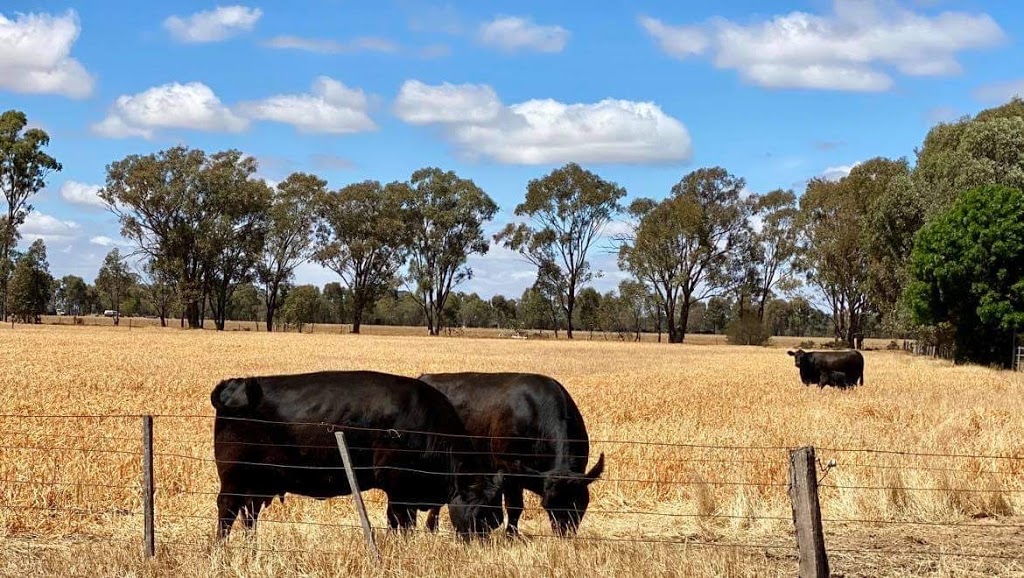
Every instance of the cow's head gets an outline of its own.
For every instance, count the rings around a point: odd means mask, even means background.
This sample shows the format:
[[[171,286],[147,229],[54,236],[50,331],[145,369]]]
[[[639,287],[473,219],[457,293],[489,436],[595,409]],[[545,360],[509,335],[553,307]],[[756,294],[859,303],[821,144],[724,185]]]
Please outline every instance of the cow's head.
[[[601,453],[595,465],[585,474],[558,470],[542,474],[533,470],[526,470],[530,474],[544,476],[544,482],[541,505],[547,512],[552,529],[559,537],[577,533],[590,502],[589,486],[601,476],[604,468],[604,454]]]
[[[475,476],[466,483],[459,480],[457,493],[449,504],[449,515],[453,526],[459,536],[465,538],[475,535],[480,536],[486,535],[503,523],[502,498],[503,471],[491,476]]]
[[[807,354],[808,353],[800,349],[795,350],[797,351],[787,351],[787,354],[794,357],[795,365],[797,368],[801,367],[802,362]]]

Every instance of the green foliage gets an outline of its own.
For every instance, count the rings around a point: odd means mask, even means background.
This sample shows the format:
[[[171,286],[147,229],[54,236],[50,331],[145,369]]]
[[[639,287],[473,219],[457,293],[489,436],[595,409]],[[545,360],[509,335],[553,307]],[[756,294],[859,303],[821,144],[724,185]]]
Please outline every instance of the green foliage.
[[[490,247],[483,233],[483,225],[494,217],[498,207],[490,197],[470,179],[461,179],[453,172],[431,167],[415,171],[411,177],[408,196],[404,206],[408,221],[412,226],[408,280],[415,285],[415,295],[423,310],[429,335],[438,335],[443,321],[442,314],[449,295],[455,286],[472,277],[472,271],[466,264],[468,257],[475,254],[485,255]]]
[[[792,290],[797,284],[793,275],[792,265],[798,249],[799,230],[797,226],[798,212],[796,197],[792,190],[783,190],[779,189],[756,198],[753,210],[761,219],[761,230],[752,236],[750,261],[755,273],[753,277],[754,292],[753,296],[756,301],[758,318],[763,319],[766,303],[779,289]]]
[[[853,347],[857,336],[865,330],[865,317],[870,311],[871,304],[869,294],[870,257],[864,238],[872,210],[895,184],[909,175],[909,166],[906,159],[891,160],[879,157],[864,162],[853,168],[849,175],[837,181],[831,181],[820,178],[812,179],[800,202],[800,222],[803,234],[803,244],[799,265],[810,284],[817,288],[831,310],[836,338]]]
[[[983,185],[994,184],[1024,189],[1024,101],[1016,97],[1005,105],[980,112],[973,118],[968,117],[953,123],[939,124],[930,130],[917,154],[914,178],[917,189],[927,195],[927,206],[930,216],[944,212],[961,192]]]
[[[249,275],[254,260],[260,251],[270,193],[264,181],[252,178],[257,168],[255,160],[233,149],[208,155],[204,151],[177,146],[144,156],[132,155],[108,165],[106,184],[99,194],[120,221],[122,235],[133,243],[141,254],[160,263],[161,268],[176,281],[176,293],[183,305],[190,328],[200,328],[204,297],[212,291],[215,297],[218,328],[222,328],[222,317],[234,286]]]
[[[19,237],[18,228],[24,223],[26,216],[34,209],[28,200],[45,187],[47,176],[52,172],[62,171],[62,165],[43,151],[50,141],[48,134],[40,128],[28,128],[28,119],[22,111],[8,110],[0,114],[0,189],[5,201],[5,211],[0,216],[0,316],[5,321],[8,314],[8,286],[14,265],[13,254]]]
[[[742,193],[746,182],[719,167],[699,169],[688,174],[673,187],[671,196],[659,202],[644,198],[635,200],[628,210],[636,223],[633,233],[621,242],[619,253],[619,265],[653,289],[667,321],[670,343],[683,342],[688,324],[689,310],[693,303],[730,289],[738,282],[739,255],[748,253],[751,234],[749,219],[753,211],[753,201]]]
[[[19,258],[16,264],[10,281],[9,312],[16,318],[26,323],[40,323],[39,317],[46,312],[47,305],[51,298],[53,282],[49,272],[45,243],[39,239],[34,241],[26,253]]]
[[[578,315],[579,327],[591,331],[601,328],[600,315],[600,311],[602,304],[602,295],[592,287],[586,287],[580,291],[577,297]]]
[[[104,298],[106,306],[110,309],[119,312],[123,301],[128,295],[129,290],[137,281],[137,277],[122,260],[119,250],[115,248],[110,251],[105,258],[95,281],[96,288]],[[114,325],[118,324],[118,316],[114,316]]]
[[[282,310],[283,317],[286,323],[296,327],[300,333],[306,324],[317,322],[322,314],[320,289],[313,285],[301,285],[291,289],[286,296]]]
[[[765,325],[758,317],[755,311],[746,310],[730,322],[726,328],[726,333],[729,343],[737,345],[765,345],[769,342],[770,334]]]
[[[528,183],[525,201],[516,207],[514,215],[529,218],[533,224],[509,224],[494,236],[495,241],[500,242],[507,248],[520,253],[535,266],[545,269],[558,277],[555,281],[560,290],[559,301],[567,321],[567,337],[573,338],[573,322],[578,290],[593,279],[594,275],[586,256],[606,226],[621,209],[619,201],[626,193],[625,189],[612,182],[606,181],[575,163],[569,163],[539,179],[533,179]]]
[[[880,197],[875,200],[867,216],[863,237],[868,265],[867,277],[869,297],[874,308],[881,315],[883,328],[890,334],[901,333],[908,325],[905,309],[900,306],[900,298],[909,281],[908,262],[916,232],[924,225],[928,203],[914,186],[910,173],[899,175],[892,179]]]
[[[364,314],[393,285],[396,274],[405,259],[412,236],[412,220],[404,205],[412,195],[409,186],[398,182],[382,186],[378,181],[365,181],[347,186],[335,192],[320,194],[317,203],[320,218],[314,259],[340,276],[347,286],[351,296],[350,310],[352,317],[353,333],[359,333]]]
[[[922,228],[917,237],[910,261],[912,280],[907,290],[906,299],[916,321],[926,326],[947,322],[953,326],[957,360],[1006,365],[1010,362],[1013,331],[1024,328],[1024,192],[995,184],[972,189],[960,195],[947,212],[938,216]]]
[[[262,253],[256,268],[257,278],[264,287],[267,331],[273,331],[273,322],[281,296],[281,286],[292,279],[295,268],[309,258],[313,250],[314,229],[317,223],[317,212],[314,208],[327,190],[327,181],[310,174],[295,172],[277,185],[268,209],[268,221]]]

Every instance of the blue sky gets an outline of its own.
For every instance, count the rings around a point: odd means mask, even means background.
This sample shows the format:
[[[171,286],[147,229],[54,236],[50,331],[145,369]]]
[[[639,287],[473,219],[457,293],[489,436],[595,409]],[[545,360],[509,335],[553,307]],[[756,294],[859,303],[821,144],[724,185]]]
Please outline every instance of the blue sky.
[[[79,274],[91,282],[105,253],[120,240],[116,220],[96,204],[95,189],[104,183],[106,164],[132,153],[147,153],[181,143],[210,150],[238,148],[260,159],[260,175],[273,182],[296,170],[317,172],[336,188],[362,179],[404,180],[417,168],[434,164],[475,180],[503,209],[489,229],[501,228],[523,197],[527,181],[572,160],[627,188],[629,196],[663,197],[684,174],[701,166],[719,165],[744,178],[753,192],[792,187],[799,194],[810,176],[840,176],[853,164],[876,155],[911,158],[931,124],[997,104],[1024,90],[1018,37],[1024,15],[1012,2],[969,0],[825,0],[774,2],[735,0],[713,3],[653,1],[596,3],[581,11],[576,3],[521,1],[515,3],[321,0],[227,4],[192,1],[166,3],[107,0],[84,3],[8,0],[0,8],[0,109],[18,108],[52,135],[50,151],[65,167],[35,200],[36,212],[23,229],[24,240],[46,239],[53,274]],[[533,279],[531,268],[515,255],[494,246],[488,256],[471,260],[476,276],[461,289],[517,296]],[[596,285],[606,291],[620,280],[613,257],[598,248],[591,260],[607,273]],[[301,267],[297,281],[321,284],[336,278],[313,264]]]

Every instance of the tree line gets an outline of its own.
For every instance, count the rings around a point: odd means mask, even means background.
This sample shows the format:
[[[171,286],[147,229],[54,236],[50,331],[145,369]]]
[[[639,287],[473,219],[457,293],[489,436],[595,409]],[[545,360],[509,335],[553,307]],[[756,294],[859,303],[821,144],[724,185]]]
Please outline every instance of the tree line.
[[[279,321],[346,320],[357,334],[363,322],[398,318],[423,324],[432,336],[452,326],[527,326],[563,331],[570,339],[580,330],[665,333],[669,342],[680,343],[692,331],[727,331],[733,341],[752,344],[791,330],[818,331],[825,325],[837,341],[856,348],[865,335],[912,336],[953,341],[959,358],[1003,364],[1024,318],[1023,238],[1019,233],[1020,190],[1024,183],[1024,101],[1017,100],[930,129],[915,161],[877,157],[861,162],[840,179],[813,178],[799,198],[793,190],[749,192],[744,179],[719,166],[698,168],[684,175],[663,197],[638,197],[623,205],[626,189],[572,162],[527,182],[524,200],[514,208],[515,220],[490,237],[484,231],[499,207],[474,181],[434,166],[416,170],[405,181],[361,181],[333,190],[317,175],[296,171],[274,187],[256,176],[257,160],[234,149],[210,153],[183,145],[110,163],[99,196],[117,219],[138,271],[130,271],[120,252],[109,255],[94,285],[117,310],[123,305],[121,296],[141,292],[163,322],[176,317],[187,328],[203,327],[209,318],[219,330],[230,317],[259,317],[270,331]],[[50,140],[43,130],[27,127],[25,114],[8,110],[0,120],[0,181],[8,206],[2,230],[2,315],[37,316],[41,303],[83,294],[77,281],[52,283],[49,299],[22,299],[26,289],[43,283],[27,273],[45,264],[45,248],[37,242],[23,255],[17,254],[18,228],[32,208],[28,201],[62,165],[43,151]],[[516,252],[536,269],[536,281],[517,299],[484,299],[457,291],[473,274],[467,258],[487,253],[492,243]],[[596,292],[591,258],[601,240],[611,238],[620,269],[631,276],[610,294]],[[339,281],[322,288],[292,285],[295,268],[310,260],[337,273]],[[606,234],[613,220],[626,224],[613,235]]]

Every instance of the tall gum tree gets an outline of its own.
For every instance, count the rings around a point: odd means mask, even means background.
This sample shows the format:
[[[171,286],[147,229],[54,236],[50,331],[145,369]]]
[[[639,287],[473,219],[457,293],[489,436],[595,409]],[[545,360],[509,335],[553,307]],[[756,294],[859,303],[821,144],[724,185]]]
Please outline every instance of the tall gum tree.
[[[409,182],[409,194],[404,206],[412,227],[407,279],[414,287],[413,294],[423,311],[429,335],[439,335],[444,319],[445,304],[453,287],[471,278],[473,273],[466,263],[469,256],[487,254],[489,244],[483,233],[484,224],[493,218],[498,208],[494,201],[470,179],[460,178],[455,172],[429,167],[414,171]]]
[[[403,205],[412,194],[407,184],[396,182],[384,185],[376,181],[366,181],[349,185],[337,191],[321,194],[317,200],[318,221],[314,259],[340,276],[347,286],[349,299],[347,307],[351,315],[352,333],[359,333],[364,318],[384,292],[392,286],[397,274],[407,255],[411,237],[411,220]]]
[[[0,222],[0,317],[6,322],[8,314],[8,286],[13,270],[13,252],[20,237],[17,231],[33,208],[28,200],[45,187],[47,175],[62,170],[62,164],[42,150],[49,145],[50,139],[46,132],[38,128],[27,128],[28,122],[25,113],[15,110],[9,110],[0,114],[0,190],[5,200],[5,209]]]
[[[520,253],[533,265],[557,277],[558,299],[565,316],[567,337],[573,339],[573,317],[579,290],[593,279],[593,273],[587,255],[607,225],[622,209],[619,202],[626,194],[625,189],[614,183],[605,180],[575,163],[569,163],[539,179],[533,179],[528,183],[525,201],[516,207],[514,215],[529,219],[530,223],[510,223],[493,238],[509,249]]]

